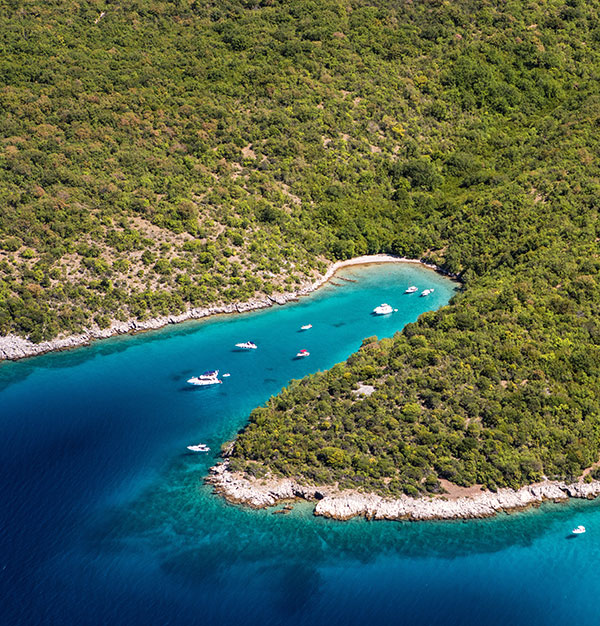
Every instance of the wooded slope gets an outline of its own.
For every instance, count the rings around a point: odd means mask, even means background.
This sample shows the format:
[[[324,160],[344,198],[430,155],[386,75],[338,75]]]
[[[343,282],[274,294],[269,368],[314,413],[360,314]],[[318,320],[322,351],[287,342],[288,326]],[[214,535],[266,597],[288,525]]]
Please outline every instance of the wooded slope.
[[[14,332],[37,341],[117,319],[140,318],[287,289],[326,266],[323,261],[383,251],[428,259],[462,276],[465,288],[446,309],[427,315],[392,340],[369,343],[345,365],[295,384],[252,414],[250,425],[236,442],[234,464],[257,474],[266,470],[394,493],[439,490],[439,477],[461,484],[518,485],[546,476],[573,477],[598,459],[600,338],[598,268],[599,2],[496,2],[284,1],[158,2],[142,0],[122,4],[25,1],[2,4],[0,72],[0,334]],[[369,399],[358,399],[350,392],[360,380],[378,389]]]

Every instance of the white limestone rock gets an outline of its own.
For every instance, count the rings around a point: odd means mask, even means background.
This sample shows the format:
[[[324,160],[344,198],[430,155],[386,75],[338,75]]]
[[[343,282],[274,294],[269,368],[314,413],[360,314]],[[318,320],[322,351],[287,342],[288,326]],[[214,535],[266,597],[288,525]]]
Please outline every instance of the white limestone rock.
[[[516,490],[504,488],[495,493],[489,492],[450,500],[442,497],[412,498],[404,495],[394,499],[371,494],[337,490],[333,487],[306,486],[288,478],[251,479],[243,475],[233,473],[228,470],[228,461],[211,468],[212,475],[206,481],[214,485],[215,490],[231,502],[244,504],[256,508],[272,506],[282,500],[301,498],[312,501],[317,500],[314,511],[316,515],[344,521],[357,516],[380,520],[401,520],[464,519],[489,517],[503,511],[519,510],[534,505],[538,505],[545,500],[562,501],[570,497],[591,498],[600,496],[600,482],[567,484],[556,481],[548,481]]]

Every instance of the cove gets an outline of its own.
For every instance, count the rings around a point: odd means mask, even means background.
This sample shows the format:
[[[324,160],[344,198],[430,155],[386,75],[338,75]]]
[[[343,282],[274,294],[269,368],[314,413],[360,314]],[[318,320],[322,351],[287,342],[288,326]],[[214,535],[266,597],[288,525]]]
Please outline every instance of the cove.
[[[422,623],[426,624],[597,623],[594,597],[600,588],[598,568],[600,507],[579,502],[476,522],[370,523],[360,519],[342,523],[312,517],[310,505],[298,504],[288,516],[230,506],[201,482],[222,445],[245,424],[249,412],[291,380],[331,366],[357,349],[365,336],[390,336],[424,312],[447,304],[456,284],[418,265],[392,264],[346,268],[318,291],[294,304],[253,313],[188,323],[139,336],[115,338],[69,352],[0,365],[0,471],[3,496],[0,517],[1,624],[307,624]],[[212,367],[231,374],[222,385],[200,390],[185,385],[185,379]],[[402,294],[410,284],[436,289],[427,299]],[[383,301],[400,310],[389,317],[372,317],[370,311]],[[187,444],[205,442],[213,449],[209,455],[188,454]],[[574,541],[564,538],[576,523],[585,523],[588,533]],[[250,340],[259,344],[257,352],[234,352],[234,343]],[[311,351],[310,358],[297,361],[293,357],[300,347]],[[308,333],[297,332],[306,323],[314,324]]]

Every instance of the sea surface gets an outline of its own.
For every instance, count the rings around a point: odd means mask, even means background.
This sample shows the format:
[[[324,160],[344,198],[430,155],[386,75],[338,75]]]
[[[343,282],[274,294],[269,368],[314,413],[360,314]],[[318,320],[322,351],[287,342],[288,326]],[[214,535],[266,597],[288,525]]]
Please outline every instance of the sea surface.
[[[138,336],[114,338],[83,348],[0,365],[0,625],[306,624],[346,625],[351,624],[600,624],[600,508],[592,502],[555,505],[485,521],[409,523],[401,522],[332,521],[313,517],[311,504],[299,503],[289,515],[273,515],[271,510],[255,511],[228,505],[202,483],[209,467],[216,461],[220,446],[245,425],[249,412],[281,389],[291,379],[333,366],[356,350],[365,336],[390,336],[424,312],[444,306],[455,292],[456,284],[418,265],[396,264],[346,268],[322,289],[297,303],[248,314],[187,323]],[[185,380],[212,367],[231,374],[220,386],[193,389]],[[428,299],[402,293],[409,284],[436,289]],[[369,311],[386,301],[399,310],[388,317],[373,317]],[[252,352],[234,352],[235,342],[253,340],[260,348]],[[211,446],[210,454],[190,454],[185,446],[202,442]],[[588,533],[570,540],[571,528],[585,523]],[[301,347],[311,351],[309,359],[293,360]],[[298,328],[311,322],[314,329],[303,333]]]

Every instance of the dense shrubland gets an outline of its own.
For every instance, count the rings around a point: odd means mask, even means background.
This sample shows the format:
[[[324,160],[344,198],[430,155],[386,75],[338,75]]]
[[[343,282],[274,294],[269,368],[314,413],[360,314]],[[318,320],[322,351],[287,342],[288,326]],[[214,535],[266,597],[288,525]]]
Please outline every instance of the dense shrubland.
[[[324,266],[323,261],[383,251],[428,259],[461,276],[465,287],[444,310],[427,315],[390,341],[369,342],[344,365],[294,384],[256,412],[235,446],[233,464],[252,472],[272,471],[390,493],[436,491],[441,477],[459,484],[518,485],[546,476],[573,477],[598,459],[600,338],[598,268],[598,173],[600,2],[498,2],[282,1],[163,2],[140,0],[120,5],[98,2],[32,2],[6,2],[0,10],[3,53],[0,57],[0,333],[14,332],[39,340],[115,319],[138,318],[290,288]],[[357,399],[352,391],[360,380],[378,389],[370,398]]]

